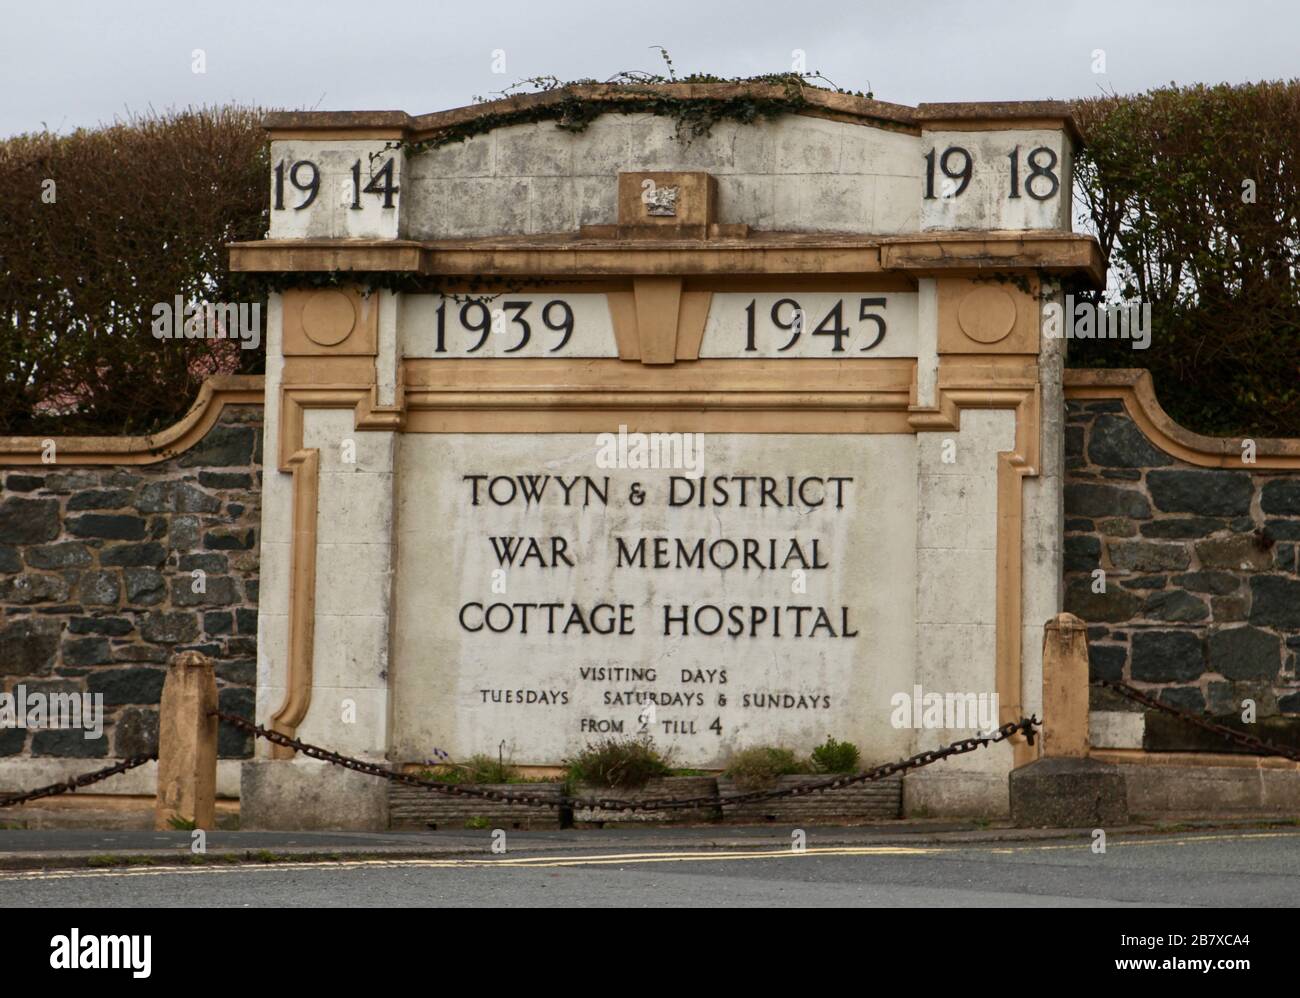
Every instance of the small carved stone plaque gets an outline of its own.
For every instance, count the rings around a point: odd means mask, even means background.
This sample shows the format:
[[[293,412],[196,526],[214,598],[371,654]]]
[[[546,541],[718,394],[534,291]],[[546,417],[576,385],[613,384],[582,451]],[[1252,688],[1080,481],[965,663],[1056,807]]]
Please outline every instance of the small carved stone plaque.
[[[655,186],[651,185],[642,193],[647,215],[659,217],[675,217],[677,213],[677,202],[679,190],[678,186]]]

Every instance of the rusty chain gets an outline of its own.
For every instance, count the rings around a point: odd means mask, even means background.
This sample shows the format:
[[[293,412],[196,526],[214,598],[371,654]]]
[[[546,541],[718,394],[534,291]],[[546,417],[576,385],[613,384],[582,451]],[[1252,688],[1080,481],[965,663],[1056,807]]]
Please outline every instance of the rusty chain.
[[[1254,750],[1257,754],[1283,757],[1295,761],[1300,761],[1300,751],[1272,744],[1254,736],[1233,729],[1204,717],[1159,701],[1123,682],[1112,680],[1096,680],[1093,685],[1110,689],[1137,703],[1172,715],[1188,723],[1220,736],[1240,746]]]
[[[1023,734],[1031,744],[1040,721],[1032,717],[1005,724],[992,733],[960,740],[942,748],[922,752],[907,759],[886,764],[857,774],[837,776],[799,786],[754,791],[726,797],[710,796],[632,800],[609,798],[542,797],[534,794],[489,790],[477,787],[443,783],[388,769],[382,765],[345,756],[265,728],[236,715],[216,711],[214,716],[240,730],[316,759],[368,775],[449,795],[531,806],[615,811],[672,810],[738,805],[785,797],[799,796],[881,779],[1003,741],[1017,734]]]
[[[77,790],[157,759],[157,753],[138,755],[120,761],[104,769],[72,778],[22,793],[0,797],[0,808],[23,804],[39,799]]]
[[[614,811],[673,810],[734,806],[845,788],[852,785],[879,780],[975,750],[1022,733],[1031,744],[1040,721],[1033,717],[1005,724],[991,734],[968,738],[857,774],[836,776],[795,786],[753,791],[725,797],[711,796],[642,799],[550,797],[520,792],[489,790],[473,786],[444,783],[386,769],[383,765],[349,757],[264,728],[236,715],[216,711],[213,716],[245,732],[319,760],[371,776],[448,795],[518,805]],[[1300,751],[1277,745],[1159,701],[1124,682],[1098,679],[1092,685],[1113,690],[1136,703],[1171,715],[1259,754],[1300,761]],[[104,769],[17,794],[0,797],[0,808],[15,806],[89,786],[157,759],[157,753],[126,758]]]
[[[852,775],[841,775],[795,786],[748,792],[725,797],[711,796],[642,799],[547,797],[521,792],[489,790],[473,786],[444,783],[386,769],[383,765],[349,757],[264,728],[236,715],[215,711],[211,715],[245,732],[319,760],[368,775],[453,796],[538,807],[569,807],[579,809],[616,811],[671,810],[734,806],[845,788],[852,785],[879,780],[975,750],[1023,734],[1031,745],[1039,722],[1034,716],[1005,724],[991,734],[972,737]],[[1171,715],[1258,754],[1281,757],[1300,762],[1300,751],[1277,745],[1160,701],[1119,680],[1096,680],[1092,685],[1113,690],[1136,703]],[[0,809],[84,788],[157,759],[157,753],[129,757],[103,769],[17,794],[0,797]]]

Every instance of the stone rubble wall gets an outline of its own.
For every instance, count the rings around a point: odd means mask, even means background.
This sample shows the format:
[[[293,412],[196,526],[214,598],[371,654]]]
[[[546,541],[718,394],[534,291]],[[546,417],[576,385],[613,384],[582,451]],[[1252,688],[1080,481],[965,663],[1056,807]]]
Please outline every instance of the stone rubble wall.
[[[221,709],[252,718],[255,687],[261,480],[262,406],[228,404],[204,438],[183,453],[156,464],[107,466],[37,465],[0,469],[0,691],[102,693],[105,716],[103,738],[85,738],[82,731],[0,727],[0,758],[119,758],[156,750],[159,702],[167,663],[174,652],[194,648],[215,659]],[[218,747],[223,759],[250,756],[250,738],[223,726]],[[202,592],[196,592],[195,570],[202,571]]]
[[[902,777],[898,776],[839,789],[733,806],[703,806],[694,809],[663,811],[618,811],[575,808],[570,817],[580,824],[700,823],[714,821],[741,823],[808,820],[847,821],[899,819],[902,815]],[[436,827],[447,828],[480,827],[483,823],[512,828],[560,828],[564,819],[559,809],[498,802],[449,795],[403,784],[392,784],[389,789],[390,827],[402,829]],[[673,777],[654,780],[634,791],[582,786],[572,788],[571,796],[630,799],[713,797],[720,801],[748,792],[729,779],[709,777]],[[564,786],[558,783],[484,785],[483,789],[534,794],[559,800]],[[827,776],[782,776],[777,786],[784,787],[823,781]]]
[[[1196,468],[1153,446],[1117,400],[1068,402],[1065,514],[1065,608],[1089,623],[1091,678],[1121,680],[1151,691],[1169,705],[1220,715],[1241,714],[1243,700],[1253,699],[1260,719],[1300,714],[1300,474],[1283,472]],[[1142,707],[1104,690],[1092,690],[1093,711],[1141,713]],[[1095,592],[1094,571],[1104,571],[1105,592]],[[1153,744],[1148,724],[1144,748],[1174,747]]]
[[[255,688],[262,433],[260,405],[229,405],[200,443],[164,463],[105,467],[50,465],[3,469],[0,497],[0,691],[102,693],[106,712],[104,739],[85,739],[80,732],[0,728],[0,758],[117,758],[154,750],[164,666],[173,652],[194,647],[216,659],[221,708],[252,717]],[[1260,718],[1289,723],[1300,715],[1300,473],[1195,468],[1155,448],[1116,400],[1068,402],[1065,566],[1066,608],[1089,622],[1091,677],[1121,679],[1153,691],[1168,704],[1221,715],[1239,713],[1243,699],[1255,700]],[[1093,690],[1093,711],[1141,714],[1140,707],[1104,691]],[[224,759],[251,755],[247,737],[223,729],[219,748]],[[193,592],[193,570],[205,572],[205,593]],[[1105,593],[1094,592],[1096,569],[1105,571]]]
[[[402,784],[391,784],[389,788],[389,813],[390,829],[456,828],[473,827],[486,820],[495,827],[518,828],[557,828],[561,825],[558,808],[516,804],[443,794],[419,787]],[[560,800],[563,787],[560,783],[544,784],[506,784],[484,785],[478,789],[528,794]]]
[[[839,789],[773,799],[726,807],[725,813],[733,821],[748,821],[758,823],[769,821],[883,819],[901,818],[903,805],[903,776],[896,776],[852,785]],[[729,779],[718,779],[718,790],[721,800],[741,795],[748,791]],[[823,781],[827,776],[805,776],[790,775],[780,777],[778,786],[782,788]]]

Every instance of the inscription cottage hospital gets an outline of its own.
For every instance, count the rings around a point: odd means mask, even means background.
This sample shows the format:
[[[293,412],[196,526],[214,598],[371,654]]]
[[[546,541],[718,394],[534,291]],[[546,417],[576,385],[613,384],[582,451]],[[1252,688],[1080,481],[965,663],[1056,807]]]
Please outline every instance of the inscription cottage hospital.
[[[819,537],[677,537],[614,534],[608,538],[615,548],[611,579],[624,569],[766,572],[791,570],[791,593],[807,592],[806,572],[827,570]],[[716,476],[700,482],[669,475],[665,491],[633,480],[623,501],[635,507],[650,502],[677,508],[695,503],[715,508],[819,510],[832,503],[835,510],[845,509],[845,491],[853,477],[789,476],[782,481],[768,476]],[[850,609],[808,605],[664,604],[661,635],[788,638],[856,638],[859,632],[850,625]],[[535,631],[548,635],[636,635],[638,626],[635,604],[602,602],[589,607],[574,603],[469,602],[460,607],[459,624],[466,632],[528,635],[531,610]],[[559,504],[569,509],[608,509],[610,480],[530,474],[508,477],[470,474],[471,506],[490,502],[503,507],[519,501],[542,508],[552,482],[564,492]],[[505,568],[552,570],[577,567],[566,537],[548,536],[549,558],[537,536],[491,536],[493,555],[502,569],[493,573],[505,589]],[[661,706],[705,705],[698,694],[648,692],[605,694],[605,706],[652,703]],[[795,697],[753,693],[754,706],[829,707],[830,694],[818,693]],[[630,679],[655,681],[654,669],[582,669],[582,678],[620,678],[625,671]],[[727,683],[726,671],[682,669],[681,682]],[[521,691],[529,694],[518,702],[568,702],[567,692]],[[512,703],[511,691],[483,689],[483,702]],[[674,721],[664,720],[664,733],[694,733],[693,725],[680,729]],[[583,730],[597,730],[595,723],[583,718]]]
[[[410,758],[449,739],[457,754],[499,751],[555,763],[597,736],[650,735],[682,765],[719,764],[736,745],[769,742],[808,748],[828,735],[855,738],[888,717],[867,717],[869,703],[887,705],[911,661],[913,593],[890,580],[911,578],[914,558],[913,437],[908,435],[640,433],[622,424],[600,434],[421,435],[404,439],[406,469],[399,509],[403,572],[419,579],[398,589],[397,637],[403,694],[395,697],[397,738]],[[810,356],[914,350],[915,295],[717,294],[706,326],[701,356]],[[540,317],[562,349],[599,353],[614,337],[599,308],[575,295],[518,299],[475,308],[445,300],[423,302],[410,337],[452,354],[528,348],[531,315]]]

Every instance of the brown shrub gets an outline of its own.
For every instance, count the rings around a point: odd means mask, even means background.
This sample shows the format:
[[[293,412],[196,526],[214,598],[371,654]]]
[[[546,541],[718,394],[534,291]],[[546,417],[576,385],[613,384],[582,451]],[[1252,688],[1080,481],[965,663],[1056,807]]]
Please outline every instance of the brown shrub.
[[[187,410],[207,373],[261,370],[263,350],[238,350],[230,340],[158,340],[152,334],[153,305],[182,296],[188,301],[254,302],[263,294],[253,280],[227,272],[226,242],[260,238],[266,231],[269,190],[266,142],[259,109],[226,107],[138,117],[107,127],[60,136],[50,133],[20,135],[0,143],[0,433],[141,433],[168,426]],[[54,203],[42,200],[46,180],[54,181]]]
[[[1137,353],[1124,341],[1070,341],[1072,366],[1150,367],[1163,406],[1178,420],[1199,432],[1228,435],[1300,436],[1300,80],[1232,86],[1170,86],[1139,95],[1106,97],[1079,102],[1075,112],[1086,143],[1078,159],[1078,193],[1093,221],[1123,298],[1151,303],[1153,333],[1151,348]],[[1243,200],[1246,180],[1254,183],[1254,201]]]

